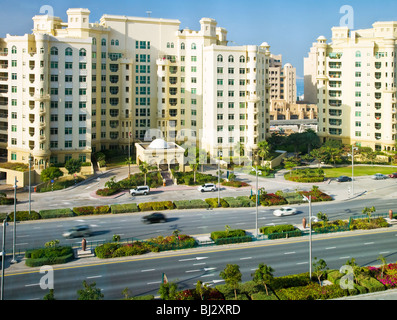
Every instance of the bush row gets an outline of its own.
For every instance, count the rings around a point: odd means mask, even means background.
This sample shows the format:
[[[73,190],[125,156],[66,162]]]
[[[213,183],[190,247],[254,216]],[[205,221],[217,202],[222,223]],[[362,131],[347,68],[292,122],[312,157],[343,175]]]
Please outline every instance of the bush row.
[[[62,264],[74,260],[74,253],[72,247],[63,246],[55,247],[43,248],[31,250],[27,250],[25,253],[26,260],[25,261],[26,265],[32,267],[36,267],[46,265]]]

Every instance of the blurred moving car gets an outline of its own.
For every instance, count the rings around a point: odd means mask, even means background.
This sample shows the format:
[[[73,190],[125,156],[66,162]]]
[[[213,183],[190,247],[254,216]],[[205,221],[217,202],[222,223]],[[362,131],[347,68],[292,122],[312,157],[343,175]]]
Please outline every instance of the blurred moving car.
[[[297,212],[298,211],[294,208],[287,207],[283,207],[283,208],[275,210],[273,213],[275,216],[282,216],[295,215]]]
[[[131,196],[140,195],[148,195],[150,192],[150,190],[149,186],[139,186],[135,189],[130,189],[130,192]]]
[[[143,217],[142,219],[143,223],[149,224],[151,223],[166,222],[166,220],[167,220],[165,215],[161,213],[156,212],[149,215]]]
[[[337,180],[335,181],[340,182],[348,182],[353,180],[349,177],[347,176],[341,176],[335,179]]]
[[[380,180],[387,179],[388,177],[388,176],[378,173],[374,175],[373,174],[372,179],[376,180]]]
[[[391,178],[397,178],[397,173],[393,173],[388,176]]]
[[[86,237],[91,236],[92,232],[91,228],[87,225],[81,225],[70,229],[67,231],[63,233],[63,237],[68,238],[82,237]]]
[[[211,183],[207,183],[203,185],[198,187],[198,190],[202,192],[215,192],[217,189],[216,185]]]

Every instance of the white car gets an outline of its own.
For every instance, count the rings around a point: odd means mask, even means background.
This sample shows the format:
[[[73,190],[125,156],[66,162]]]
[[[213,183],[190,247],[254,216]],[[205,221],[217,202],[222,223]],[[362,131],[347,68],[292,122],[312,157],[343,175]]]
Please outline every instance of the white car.
[[[283,207],[283,208],[275,210],[273,213],[275,216],[280,216],[278,217],[284,216],[293,215],[297,213],[297,210],[294,208],[287,207]]]
[[[147,186],[139,186],[135,189],[130,189],[130,193],[132,196],[139,195],[148,195],[150,192],[150,188]]]
[[[211,183],[208,183],[198,187],[198,191],[203,192],[215,192],[217,189],[216,185]]]

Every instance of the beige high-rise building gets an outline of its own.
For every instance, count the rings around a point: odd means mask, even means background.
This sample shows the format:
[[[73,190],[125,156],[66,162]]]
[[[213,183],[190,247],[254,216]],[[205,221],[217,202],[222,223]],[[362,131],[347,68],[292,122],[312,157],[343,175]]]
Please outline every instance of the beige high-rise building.
[[[89,162],[93,153],[103,150],[118,150],[127,153],[129,147],[140,141],[150,141],[155,137],[177,142],[184,141],[187,135],[200,143],[212,154],[221,149],[230,150],[230,144],[240,141],[252,151],[260,140],[264,140],[269,130],[269,84],[267,79],[270,52],[268,46],[227,47],[226,29],[218,27],[214,19],[206,18],[200,19],[200,30],[180,29],[180,20],[158,18],[103,15],[99,22],[90,23],[90,10],[78,8],[67,10],[67,21],[48,15],[33,16],[33,33],[20,36],[7,35],[0,43],[0,148],[8,148],[8,161],[27,162],[29,155],[33,156],[35,168],[43,168],[52,163],[63,163],[72,158]],[[208,132],[217,132],[221,123],[217,120],[220,102],[224,105],[224,129],[233,127],[234,139],[221,140],[215,135],[208,136]],[[221,78],[217,68],[223,68],[224,73]],[[219,96],[221,79],[223,99]],[[223,55],[223,62],[218,61],[218,55]]]
[[[367,146],[380,151],[390,151],[395,149],[397,129],[396,106],[396,84],[397,22],[375,22],[372,28],[353,31],[345,27],[332,27],[332,38],[329,44],[324,36],[319,37],[310,50],[308,57],[304,59],[305,67],[305,100],[309,103],[314,103],[318,104],[319,128],[319,135],[324,139],[338,139],[347,144],[355,144],[361,146]]]

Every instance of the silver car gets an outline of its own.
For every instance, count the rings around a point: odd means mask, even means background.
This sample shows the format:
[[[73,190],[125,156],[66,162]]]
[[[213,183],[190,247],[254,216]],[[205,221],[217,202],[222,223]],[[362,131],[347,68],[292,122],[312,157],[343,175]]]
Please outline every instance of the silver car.
[[[372,177],[374,180],[380,180],[387,179],[388,177],[388,176],[378,173],[376,174]]]
[[[64,232],[63,235],[64,237],[70,239],[68,238],[83,237],[89,237],[92,233],[91,228],[87,225],[80,225],[68,230],[69,231]]]
[[[147,186],[139,186],[135,189],[130,189],[130,193],[132,196],[139,195],[148,195],[150,192],[150,188]]]

